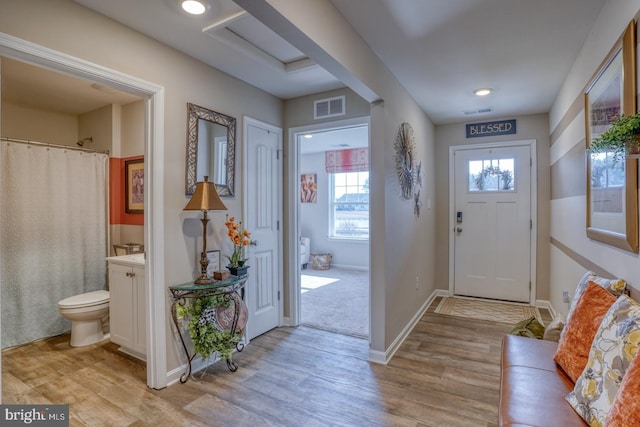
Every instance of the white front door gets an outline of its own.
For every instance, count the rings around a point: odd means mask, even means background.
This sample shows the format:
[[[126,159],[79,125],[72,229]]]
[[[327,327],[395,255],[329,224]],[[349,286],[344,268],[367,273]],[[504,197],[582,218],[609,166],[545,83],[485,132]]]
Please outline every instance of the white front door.
[[[454,235],[454,294],[459,295],[530,303],[530,282],[531,278],[530,261],[532,219],[531,208],[531,147],[527,145],[506,147],[477,149],[461,149],[454,152],[454,214],[452,231]]]
[[[281,256],[282,239],[279,225],[281,214],[281,191],[282,161],[279,155],[282,143],[281,129],[245,117],[246,183],[246,227],[251,233],[252,245],[249,252],[250,262],[249,278],[246,287],[246,298],[249,314],[246,336],[249,340],[280,325],[281,305],[280,299],[282,279]]]

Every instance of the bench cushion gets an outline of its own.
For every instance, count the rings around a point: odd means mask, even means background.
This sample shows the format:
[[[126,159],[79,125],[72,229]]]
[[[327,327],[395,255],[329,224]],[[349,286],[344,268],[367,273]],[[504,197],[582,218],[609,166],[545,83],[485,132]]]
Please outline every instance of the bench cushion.
[[[552,359],[558,344],[554,342],[539,340],[510,335],[506,335],[503,340],[502,351],[501,390],[499,414],[499,425],[512,427],[521,426],[585,426],[586,424],[566,401],[565,396],[573,390],[574,384],[569,378],[556,364]]]

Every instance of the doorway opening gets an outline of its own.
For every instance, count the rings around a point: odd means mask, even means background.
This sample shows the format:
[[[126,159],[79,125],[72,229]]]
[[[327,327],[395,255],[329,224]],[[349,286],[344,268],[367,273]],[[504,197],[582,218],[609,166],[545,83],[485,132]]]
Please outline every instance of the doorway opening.
[[[298,215],[297,228],[299,259],[296,270],[299,324],[338,333],[365,338],[369,337],[370,286],[369,273],[369,164],[368,160],[369,130],[368,122],[361,121],[354,123],[326,124],[322,127],[313,129],[301,129],[295,137],[298,162],[296,175],[297,179],[296,203]]]
[[[17,61],[21,61],[50,70],[89,81],[97,86],[117,89],[139,97],[144,100],[144,154],[146,161],[147,178],[145,182],[144,201],[144,222],[145,226],[144,241],[146,256],[146,270],[144,287],[146,296],[146,339],[148,352],[147,357],[147,386],[159,389],[167,386],[166,357],[166,342],[164,302],[165,298],[164,287],[160,285],[164,280],[164,223],[162,217],[153,214],[162,210],[163,191],[162,166],[164,162],[164,144],[163,140],[164,124],[164,88],[70,56],[45,47],[4,34],[0,34],[0,55]]]

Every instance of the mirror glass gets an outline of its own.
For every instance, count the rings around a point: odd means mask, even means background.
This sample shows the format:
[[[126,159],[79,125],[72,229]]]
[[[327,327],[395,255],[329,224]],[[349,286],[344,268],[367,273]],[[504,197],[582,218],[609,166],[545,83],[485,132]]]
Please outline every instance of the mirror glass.
[[[587,173],[586,216],[587,237],[629,251],[638,253],[639,247],[638,224],[638,201],[637,160],[619,156],[613,151],[587,152]],[[587,88],[585,97],[586,146],[608,129],[616,118],[636,111],[636,92],[634,67],[635,63],[635,26],[633,21],[602,64]]]
[[[234,196],[234,188],[235,145],[236,119],[232,117],[189,103],[188,108],[186,187],[186,195],[193,195],[197,181],[203,181],[204,177],[208,176],[210,181],[215,183],[219,196]]]

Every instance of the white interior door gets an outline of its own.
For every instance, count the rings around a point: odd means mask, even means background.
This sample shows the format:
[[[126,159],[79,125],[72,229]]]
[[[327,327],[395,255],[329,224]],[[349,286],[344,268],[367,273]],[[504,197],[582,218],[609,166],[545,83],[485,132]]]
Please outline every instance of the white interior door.
[[[279,326],[282,306],[280,300],[282,279],[281,256],[282,237],[279,225],[281,214],[281,191],[282,161],[278,154],[282,144],[281,129],[251,119],[245,118],[246,181],[246,227],[252,234],[251,238],[253,243],[249,252],[250,262],[249,278],[246,287],[246,297],[249,314],[246,336],[251,339]]]
[[[530,302],[530,287],[531,273],[530,260],[532,219],[531,208],[531,148],[527,145],[508,147],[460,150],[454,152],[454,217],[453,221],[454,245],[454,294],[520,302]]]

